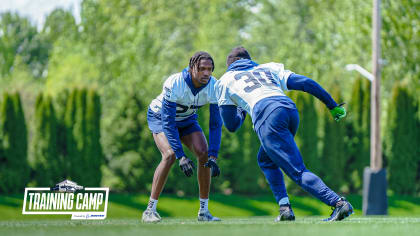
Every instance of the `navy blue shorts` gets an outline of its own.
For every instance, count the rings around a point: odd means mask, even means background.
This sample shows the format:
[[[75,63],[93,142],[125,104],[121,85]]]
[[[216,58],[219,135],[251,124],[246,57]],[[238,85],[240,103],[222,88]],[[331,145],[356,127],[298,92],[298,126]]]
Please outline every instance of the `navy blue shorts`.
[[[176,123],[178,130],[180,138],[181,137],[185,136],[197,131],[202,132],[203,132],[197,121],[197,116],[193,116],[185,120],[177,122]],[[147,114],[147,116],[148,126],[152,133],[159,133],[163,132],[163,129],[161,115],[154,112],[149,108]]]
[[[289,177],[296,181],[302,172],[306,170],[302,157],[294,140],[294,136],[297,130],[299,122],[299,117],[297,109],[293,109],[281,107],[278,107],[271,111],[271,113],[257,131],[257,134],[261,142],[262,146],[258,155],[258,162],[261,167],[272,168],[280,167]]]

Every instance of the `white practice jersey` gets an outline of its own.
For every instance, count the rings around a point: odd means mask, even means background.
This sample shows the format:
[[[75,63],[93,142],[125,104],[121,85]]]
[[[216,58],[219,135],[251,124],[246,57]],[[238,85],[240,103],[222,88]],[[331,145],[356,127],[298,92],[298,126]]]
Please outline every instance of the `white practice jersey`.
[[[254,67],[250,70],[244,71],[230,71],[224,74],[216,84],[216,94],[219,106],[224,105],[235,105],[240,107],[248,112],[252,117],[252,112],[254,107],[257,102],[264,98],[275,96],[285,96],[284,91],[288,91],[287,84],[287,80],[293,72],[284,69],[284,65],[283,64],[271,62]]]
[[[215,95],[215,91],[214,87],[217,80],[213,77],[212,75],[208,84],[194,96],[190,88],[185,80],[182,76],[182,72],[171,75],[166,81],[163,86],[163,89],[160,95],[152,101],[149,107],[154,112],[159,114],[161,113],[163,97],[168,101],[173,102],[177,104],[175,121],[179,121],[184,120],[190,117],[195,114],[200,107],[210,103],[211,104],[217,104],[217,99]]]

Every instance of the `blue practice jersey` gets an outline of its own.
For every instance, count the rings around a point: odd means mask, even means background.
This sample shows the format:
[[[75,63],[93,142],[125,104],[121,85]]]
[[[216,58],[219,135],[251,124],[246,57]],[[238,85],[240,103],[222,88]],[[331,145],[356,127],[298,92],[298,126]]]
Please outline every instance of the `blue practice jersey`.
[[[212,76],[209,82],[203,89],[199,90],[198,94],[193,94],[193,92],[190,88],[183,76],[182,72],[171,75],[165,82],[161,94],[154,99],[149,106],[152,111],[156,113],[161,113],[162,107],[162,102],[165,98],[167,101],[176,103],[176,115],[175,120],[180,121],[185,120],[193,116],[197,113],[197,109],[207,104],[217,104],[217,99],[215,95],[214,87],[217,80]]]
[[[191,126],[192,123],[196,122],[198,109],[206,104],[210,104],[209,139],[209,144],[208,155],[217,157],[220,146],[222,122],[217,104],[217,99],[215,93],[215,87],[216,79],[213,77],[210,78],[207,84],[199,88],[194,87],[188,68],[185,68],[182,72],[172,75],[165,81],[161,94],[151,102],[149,109],[160,120],[162,120],[162,129],[166,136],[171,147],[174,151],[178,159],[185,155],[182,146],[180,138],[181,133],[178,129],[179,128],[188,133],[190,129],[185,130],[187,126]],[[159,122],[152,124],[159,132]],[[195,130],[201,130],[201,127],[193,128]]]
[[[288,90],[287,85],[287,81],[289,77],[293,72],[284,69],[284,65],[283,64],[271,62],[269,63],[258,65],[247,70],[229,71],[222,76],[220,80],[216,84],[216,94],[219,106],[228,105],[235,105],[247,111],[253,119],[253,107],[261,100],[268,97],[285,96],[284,91]]]
[[[230,130],[235,130],[239,128],[245,116],[240,112],[235,113],[233,107],[237,106],[246,111],[250,114],[256,131],[271,112],[278,107],[282,107],[290,109],[296,109],[294,102],[284,94],[284,91],[291,90],[300,90],[312,94],[323,102],[330,109],[334,108],[337,104],[327,92],[318,84],[314,81],[304,76],[296,74],[288,70],[285,70],[283,64],[273,62],[259,65],[251,60],[243,59],[236,61],[229,66],[228,70],[216,84],[216,94],[225,125]]]

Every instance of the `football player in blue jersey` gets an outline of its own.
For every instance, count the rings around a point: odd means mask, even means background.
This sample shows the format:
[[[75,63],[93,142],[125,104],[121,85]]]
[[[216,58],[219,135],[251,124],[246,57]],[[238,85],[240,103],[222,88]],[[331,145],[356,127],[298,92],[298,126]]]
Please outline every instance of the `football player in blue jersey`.
[[[221,114],[225,127],[232,132],[238,129],[244,120],[247,113],[251,116],[253,125],[261,143],[258,155],[258,163],[268,182],[277,202],[280,206],[280,213],[275,221],[291,221],[295,219],[285,187],[282,171],[305,190],[326,204],[333,207],[332,215],[325,221],[340,221],[354,212],[351,205],[345,198],[338,195],[323,183],[321,179],[306,168],[294,139],[298,126],[299,120],[298,111],[293,101],[283,93],[288,90],[300,90],[311,94],[321,100],[329,109],[336,122],[346,116],[346,111],[342,106],[337,104],[329,94],[316,82],[306,77],[284,69],[284,65],[279,63],[258,64],[252,60],[247,50],[242,47],[235,47],[227,57],[227,71],[216,84],[216,93]]]
[[[142,217],[142,222],[159,222],[161,218],[156,210],[157,203],[164,186],[171,167],[177,159],[181,169],[187,177],[193,176],[194,162],[185,155],[182,146],[182,142],[195,154],[198,160],[198,176],[200,208],[198,214],[198,221],[219,221],[220,219],[211,215],[208,209],[208,201],[211,178],[219,175],[220,171],[216,161],[220,146],[222,122],[219,111],[214,87],[217,80],[212,75],[214,64],[212,57],[206,52],[199,51],[190,58],[189,66],[179,73],[171,75],[164,83],[162,93],[151,102],[147,113],[148,125],[157,146],[161,153],[162,158],[155,171],[152,186],[149,203]],[[209,141],[209,148],[204,134],[197,121],[197,110],[206,104],[210,104]]]

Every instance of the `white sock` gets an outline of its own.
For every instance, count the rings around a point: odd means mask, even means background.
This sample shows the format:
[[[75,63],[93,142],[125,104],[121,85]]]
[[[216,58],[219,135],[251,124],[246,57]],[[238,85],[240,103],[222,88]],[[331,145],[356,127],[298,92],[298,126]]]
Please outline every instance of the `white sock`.
[[[200,210],[198,211],[203,212],[208,211],[208,203],[209,199],[201,199],[200,197],[199,201],[200,199]]]
[[[287,197],[285,197],[281,199],[278,203],[280,205],[284,205],[289,204],[290,206],[289,198]]]
[[[147,209],[151,209],[152,211],[156,211],[156,207],[157,207],[158,200],[157,200],[150,198],[147,208]]]

